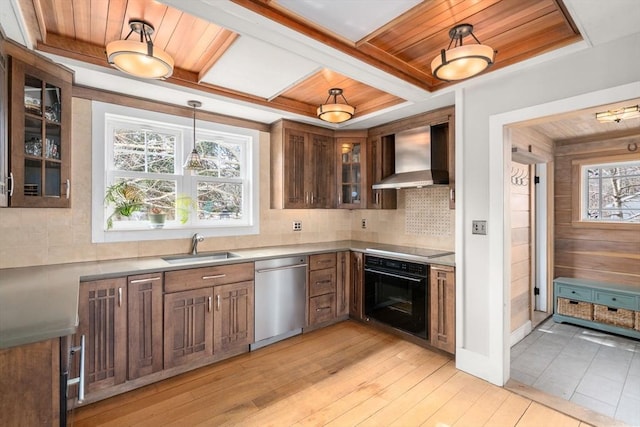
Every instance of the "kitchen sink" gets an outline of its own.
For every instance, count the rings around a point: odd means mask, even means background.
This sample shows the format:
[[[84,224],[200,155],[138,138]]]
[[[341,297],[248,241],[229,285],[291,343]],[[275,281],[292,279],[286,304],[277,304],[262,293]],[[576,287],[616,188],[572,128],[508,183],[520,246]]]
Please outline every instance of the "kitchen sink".
[[[230,252],[203,252],[195,255],[185,254],[162,257],[163,260],[171,264],[184,264],[193,263],[208,262],[221,261],[231,259],[239,258],[241,256]]]

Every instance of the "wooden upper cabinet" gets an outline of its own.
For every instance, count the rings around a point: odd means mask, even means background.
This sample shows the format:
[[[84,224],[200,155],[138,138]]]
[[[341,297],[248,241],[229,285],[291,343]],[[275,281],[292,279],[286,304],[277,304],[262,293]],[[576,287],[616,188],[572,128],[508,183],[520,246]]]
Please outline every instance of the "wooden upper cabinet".
[[[367,184],[365,169],[367,162],[366,137],[342,137],[340,136],[336,138],[336,156],[337,160],[336,171],[337,193],[338,197],[337,204],[337,208],[346,208],[350,209],[359,208],[366,208],[366,194]]]
[[[93,392],[125,382],[127,369],[127,278],[115,278],[81,283],[79,294],[79,323],[76,335],[76,344],[80,345],[80,336],[85,335],[85,385],[87,395]]]
[[[333,152],[334,143],[333,131],[288,121],[282,120],[273,125],[271,129],[271,209],[329,208],[335,206],[333,193],[335,178]]]
[[[70,165],[71,157],[71,106],[73,73],[67,69],[55,66],[33,53],[25,53],[9,44],[10,119],[9,124],[10,141],[9,146],[9,207],[50,207],[65,208],[70,207],[71,187]]]
[[[372,209],[396,209],[397,205],[397,190],[393,189],[372,189],[372,185],[391,175],[395,172],[395,148],[393,135],[387,135],[385,136],[375,136],[369,138],[367,148],[367,167],[366,171],[368,184],[366,189],[367,199],[367,208]]]

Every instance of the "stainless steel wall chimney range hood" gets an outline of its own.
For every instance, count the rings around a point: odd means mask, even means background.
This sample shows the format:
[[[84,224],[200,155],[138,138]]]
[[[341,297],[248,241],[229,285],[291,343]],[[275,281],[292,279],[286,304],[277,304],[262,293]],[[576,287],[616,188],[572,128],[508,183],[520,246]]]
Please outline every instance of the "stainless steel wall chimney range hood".
[[[448,184],[447,158],[447,147],[446,138],[436,138],[432,133],[433,129],[429,126],[423,126],[395,134],[395,173],[372,186],[373,189],[387,189],[420,188],[425,186],[442,185]]]

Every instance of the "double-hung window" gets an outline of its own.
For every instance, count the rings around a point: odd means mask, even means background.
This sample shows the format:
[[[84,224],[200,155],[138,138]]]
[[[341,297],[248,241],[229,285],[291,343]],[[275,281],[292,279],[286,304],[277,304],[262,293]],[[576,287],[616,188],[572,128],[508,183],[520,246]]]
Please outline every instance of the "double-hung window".
[[[204,169],[190,171],[182,168],[186,158],[194,146],[192,121],[185,118],[97,102],[93,102],[93,225],[93,240],[97,242],[165,239],[188,237],[197,232],[206,236],[222,236],[252,234],[258,234],[258,131],[201,121],[197,121],[195,146],[202,160]],[[151,218],[161,213],[164,222],[160,224]]]

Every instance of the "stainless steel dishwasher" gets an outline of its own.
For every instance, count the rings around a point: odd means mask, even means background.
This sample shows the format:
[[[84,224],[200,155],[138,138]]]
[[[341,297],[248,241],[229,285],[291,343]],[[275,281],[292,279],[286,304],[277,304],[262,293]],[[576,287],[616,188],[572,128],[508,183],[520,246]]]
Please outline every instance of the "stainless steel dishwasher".
[[[301,333],[305,323],[305,308],[308,258],[304,256],[297,256],[255,262],[255,343],[250,346],[251,351],[275,342]]]

